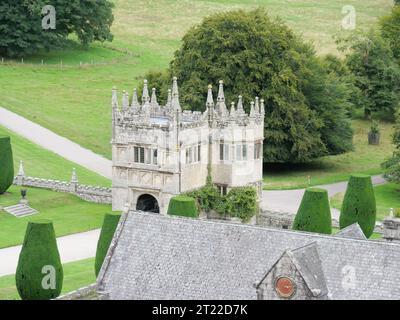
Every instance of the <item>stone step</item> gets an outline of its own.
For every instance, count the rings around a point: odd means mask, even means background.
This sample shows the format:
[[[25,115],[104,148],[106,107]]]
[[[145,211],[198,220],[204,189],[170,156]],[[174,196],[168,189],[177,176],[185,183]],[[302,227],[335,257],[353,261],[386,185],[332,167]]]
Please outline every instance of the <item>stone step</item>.
[[[10,214],[16,217],[23,217],[35,214],[39,213],[38,212],[38,211],[32,208],[27,205],[21,204],[17,204],[19,205],[8,206],[10,207],[5,207],[4,210],[5,211]]]

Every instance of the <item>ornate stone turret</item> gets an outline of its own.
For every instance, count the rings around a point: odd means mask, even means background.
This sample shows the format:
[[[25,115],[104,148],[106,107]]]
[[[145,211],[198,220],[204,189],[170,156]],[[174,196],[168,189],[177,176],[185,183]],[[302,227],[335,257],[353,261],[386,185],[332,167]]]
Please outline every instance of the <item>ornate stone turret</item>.
[[[133,91],[131,105],[126,91],[122,95],[122,108],[118,107],[117,90],[113,89],[112,98],[113,120],[113,210],[122,210],[127,199],[132,209],[166,213],[169,200],[174,195],[204,186],[208,173],[208,165],[212,167],[213,182],[221,188],[221,192],[227,192],[229,188],[240,186],[255,186],[261,196],[262,176],[262,143],[264,131],[263,126],[263,102],[256,98],[249,108],[251,114],[246,114],[243,103],[243,97],[239,96],[236,111],[234,101],[229,112],[226,105],[223,80],[219,82],[218,96],[215,103],[211,84],[208,88],[205,112],[186,110],[181,110],[178,81],[174,76],[165,107],[158,104],[156,88],[152,89],[151,97],[149,97],[148,82],[144,82],[142,104],[139,104],[137,90]],[[151,202],[151,208],[146,207]]]
[[[219,85],[219,89],[217,101],[217,110],[218,114],[222,117],[226,117],[228,114],[228,110],[226,105],[225,102],[224,87],[223,80],[220,80]]]
[[[18,176],[25,176],[24,165],[23,166],[23,162],[21,159],[19,167]]]
[[[150,102],[150,98],[148,88],[148,81],[146,80],[144,80],[144,83],[142,97],[142,105],[145,105],[146,102]]]
[[[137,89],[135,88],[133,91],[131,106],[131,112],[134,113],[138,113],[140,108],[140,105],[138,99]]]
[[[238,101],[236,113],[237,115],[241,115],[245,114],[245,112],[243,106],[243,99],[241,95],[238,96]]]
[[[172,97],[171,106],[173,110],[173,111],[177,112],[176,111],[180,112],[181,110],[181,108],[179,98],[179,90],[178,86],[177,77],[175,77],[173,78]]]
[[[129,97],[128,93],[124,90],[123,92],[122,101],[122,109],[125,113],[128,110],[129,106]]]
[[[259,97],[256,97],[255,100],[255,113],[258,114],[260,113],[260,110]]]
[[[156,93],[156,89],[154,87],[152,90],[151,103],[152,107],[156,108],[157,106],[158,108],[158,105]]]

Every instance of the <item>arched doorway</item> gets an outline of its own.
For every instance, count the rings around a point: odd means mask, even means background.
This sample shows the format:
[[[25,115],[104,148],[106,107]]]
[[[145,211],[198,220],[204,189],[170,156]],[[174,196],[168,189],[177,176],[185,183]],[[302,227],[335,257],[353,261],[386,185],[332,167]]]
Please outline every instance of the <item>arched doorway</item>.
[[[137,201],[136,210],[143,211],[147,212],[160,213],[159,205],[157,199],[153,196],[149,194],[144,194],[139,197]]]

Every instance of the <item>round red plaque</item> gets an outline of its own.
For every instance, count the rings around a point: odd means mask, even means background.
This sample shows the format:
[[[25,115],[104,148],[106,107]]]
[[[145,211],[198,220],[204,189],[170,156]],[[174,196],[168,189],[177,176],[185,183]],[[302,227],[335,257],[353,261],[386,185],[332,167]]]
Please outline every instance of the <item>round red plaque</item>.
[[[296,288],[294,283],[293,280],[287,277],[280,277],[276,280],[275,287],[276,291],[280,297],[285,298],[289,298],[293,296],[295,292]]]

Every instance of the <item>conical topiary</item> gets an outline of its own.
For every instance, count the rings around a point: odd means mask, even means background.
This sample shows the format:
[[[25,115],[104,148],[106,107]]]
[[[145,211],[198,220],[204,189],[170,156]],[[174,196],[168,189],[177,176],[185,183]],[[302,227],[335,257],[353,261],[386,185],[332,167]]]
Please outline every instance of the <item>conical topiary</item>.
[[[101,269],[103,263],[106,256],[113,237],[121,216],[121,213],[109,213],[104,216],[103,224],[97,246],[95,262],[95,273],[97,277]]]
[[[16,274],[16,286],[21,299],[26,300],[47,300],[56,298],[61,293],[63,282],[63,270],[57,246],[55,234],[52,221],[47,220],[40,220],[29,222],[27,228],[21,252],[19,258]]]
[[[332,234],[332,225],[330,207],[328,198],[328,194],[326,190],[317,188],[308,188],[305,192],[293,224],[293,229],[295,230],[312,232],[328,234]]]
[[[172,197],[169,203],[168,212],[169,215],[172,215],[188,217],[194,217],[194,218],[198,217],[198,211],[196,205],[195,199],[191,197],[182,195],[178,196]]]
[[[0,136],[0,195],[6,192],[8,188],[12,185],[14,178],[14,172],[13,157],[11,145],[10,141],[10,137]]]
[[[340,217],[340,229],[344,228],[355,223],[358,223],[366,236],[368,239],[373,233],[376,221],[376,204],[374,192],[372,184],[371,177],[367,175],[352,175],[349,180],[346,192],[343,200]]]

